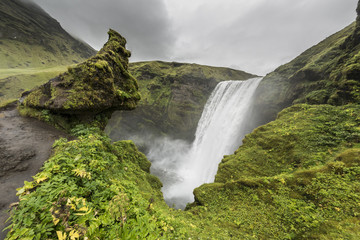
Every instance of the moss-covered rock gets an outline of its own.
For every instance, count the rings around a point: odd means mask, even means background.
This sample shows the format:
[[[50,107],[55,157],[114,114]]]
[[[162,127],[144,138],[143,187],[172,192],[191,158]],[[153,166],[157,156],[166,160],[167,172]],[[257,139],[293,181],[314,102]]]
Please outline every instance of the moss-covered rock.
[[[164,134],[186,139],[192,139],[196,129],[197,123],[200,118],[202,111],[208,97],[218,82],[225,80],[245,80],[256,76],[242,71],[227,68],[206,66],[202,65],[171,62],[152,61],[152,62],[129,63],[129,71],[135,76],[139,83],[139,88],[142,98],[138,106],[134,111],[128,112],[114,112],[108,126],[107,131],[114,140],[126,139],[133,135],[143,135],[149,133],[158,135]]]
[[[23,95],[23,106],[38,109],[45,109],[55,113],[70,114],[98,113],[108,110],[122,109],[127,110],[135,108],[136,105],[140,98],[136,81],[128,71],[128,59],[131,53],[125,49],[126,40],[118,33],[113,30],[108,31],[109,40],[99,52],[93,57],[80,64],[73,67],[69,67],[67,72],[63,73],[51,80],[47,83]]]

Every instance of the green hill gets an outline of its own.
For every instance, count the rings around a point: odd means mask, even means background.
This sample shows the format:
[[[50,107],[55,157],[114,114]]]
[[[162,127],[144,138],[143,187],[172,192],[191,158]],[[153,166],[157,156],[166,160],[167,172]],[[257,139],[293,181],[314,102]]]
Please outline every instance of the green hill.
[[[91,56],[96,52],[88,45],[76,39],[70,35],[61,27],[59,23],[39,7],[32,3],[24,1],[14,0],[0,0],[0,68],[17,68],[50,66],[67,65],[70,63],[78,63]]]
[[[257,91],[257,99],[256,104],[260,112],[257,118],[261,119],[265,122],[274,119],[277,113],[284,108],[297,103],[320,104],[342,105],[350,103],[360,103],[360,45],[353,40],[359,38],[358,32],[360,27],[357,21],[312,47],[290,62],[278,68],[273,72],[267,75],[261,83]]]
[[[101,130],[90,124],[80,124],[69,131],[77,137],[73,140],[61,139],[55,143],[53,155],[31,182],[25,182],[24,187],[18,189],[19,205],[14,205],[8,239],[224,239],[360,239],[360,120],[359,93],[360,7],[359,16],[355,23],[311,48],[289,63],[280,67],[265,77],[257,92],[258,117],[269,123],[259,127],[245,137],[243,144],[234,154],[223,157],[214,183],[204,184],[194,190],[195,202],[188,205],[185,211],[172,209],[166,205],[161,193],[161,182],[149,172],[150,164],[131,141],[112,142]],[[215,69],[203,66],[173,63],[149,62],[130,65],[132,75],[138,78],[143,99],[139,106],[145,123],[134,126],[154,126],[163,124],[169,128],[158,127],[159,131],[166,133],[180,126],[176,124],[182,117],[182,111],[196,112],[197,106],[192,105],[192,101],[204,101],[198,96],[210,90],[212,85],[223,79],[212,78],[208,73]],[[46,120],[52,119],[52,114],[45,110],[38,112]],[[213,76],[222,75],[229,70],[219,69]],[[172,103],[177,110],[169,111]],[[244,79],[252,76],[243,74]],[[177,99],[190,101],[183,103]]]
[[[20,93],[44,82],[66,69],[66,66],[81,62],[95,54],[95,50],[85,43],[76,39],[67,33],[60,25],[57,21],[50,16],[38,6],[33,3],[27,1],[13,0],[0,0],[0,102],[19,97]]]

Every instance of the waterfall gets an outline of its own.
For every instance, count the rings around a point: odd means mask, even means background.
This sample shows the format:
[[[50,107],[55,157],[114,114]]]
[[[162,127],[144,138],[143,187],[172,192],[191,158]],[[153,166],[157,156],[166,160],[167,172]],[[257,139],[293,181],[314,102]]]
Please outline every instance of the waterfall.
[[[193,189],[204,183],[208,183],[213,182],[220,162],[224,155],[232,154],[241,144],[243,138],[251,129],[247,129],[246,122],[250,110],[252,105],[252,98],[256,89],[262,78],[256,78],[245,81],[225,81],[218,84],[207,101],[197,127],[194,142],[189,146],[176,139],[174,145],[172,140],[167,139],[160,144],[164,148],[149,151],[149,158],[153,160],[153,165],[152,169],[153,173],[158,174],[163,181],[164,186],[163,189],[164,197],[168,204],[174,204],[176,208],[181,208],[185,207],[186,203],[193,201]]]

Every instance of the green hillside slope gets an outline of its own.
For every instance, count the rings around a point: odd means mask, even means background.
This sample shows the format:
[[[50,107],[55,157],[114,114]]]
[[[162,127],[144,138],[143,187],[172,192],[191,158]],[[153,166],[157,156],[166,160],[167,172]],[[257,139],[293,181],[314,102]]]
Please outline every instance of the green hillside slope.
[[[31,182],[25,182],[24,187],[17,189],[20,200],[13,208],[10,231],[6,239],[229,239],[360,239],[360,109],[358,89],[360,77],[360,15],[357,22],[306,51],[297,58],[266,76],[257,93],[258,116],[264,121],[275,120],[257,128],[244,139],[243,144],[234,154],[225,156],[220,164],[214,183],[204,184],[194,190],[195,202],[188,205],[185,211],[172,209],[166,205],[160,191],[161,182],[149,173],[150,164],[131,141],[112,142],[101,130],[89,124],[78,125],[69,131],[77,138],[71,141],[60,139],[55,143],[53,155]],[[130,65],[132,74],[139,79],[140,91],[143,95],[143,102],[139,102],[140,114],[125,121],[122,115],[113,126],[121,128],[126,124],[146,130],[154,129],[164,133],[170,133],[172,129],[182,129],[178,121],[197,109],[193,102],[202,102],[206,93],[220,80],[207,74],[215,69],[203,66],[173,63],[149,62]],[[53,115],[46,111],[38,111],[44,120],[49,119]],[[225,68],[212,76],[224,75]],[[245,79],[252,75],[241,75]]]
[[[38,6],[32,3],[18,0],[0,0],[0,68],[29,67],[53,66],[79,62],[91,56],[96,52],[91,47],[68,34],[60,25],[56,20],[52,18]]]
[[[13,0],[0,0],[0,102],[19,97],[21,92],[25,90],[29,90],[35,86],[44,83],[49,79],[66,70],[66,66],[84,61],[87,58],[95,54],[96,51],[87,44],[76,39],[67,33],[56,20],[51,17],[38,6],[33,3],[27,1]]]
[[[360,103],[360,44],[354,44],[352,39],[360,38],[356,34],[359,23],[355,22],[354,23],[309,49],[290,62],[278,68],[273,72],[267,75],[261,83],[257,92],[257,107],[261,113],[257,118],[262,119],[266,122],[275,118],[276,114],[281,110],[293,104],[300,103],[341,105],[349,103]]]

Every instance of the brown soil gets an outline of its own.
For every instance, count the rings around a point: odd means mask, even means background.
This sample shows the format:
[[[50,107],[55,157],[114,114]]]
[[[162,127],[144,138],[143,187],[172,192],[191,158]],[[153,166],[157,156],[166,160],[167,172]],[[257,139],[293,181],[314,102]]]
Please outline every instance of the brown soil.
[[[52,145],[56,139],[63,137],[67,137],[64,133],[46,124],[35,119],[21,117],[14,106],[9,109],[0,110],[0,239],[4,239],[6,234],[2,231],[7,224],[5,222],[9,216],[8,212],[10,203],[19,202],[16,193],[16,188],[22,187],[25,181],[31,181],[33,176],[37,173],[43,164],[50,156]]]

